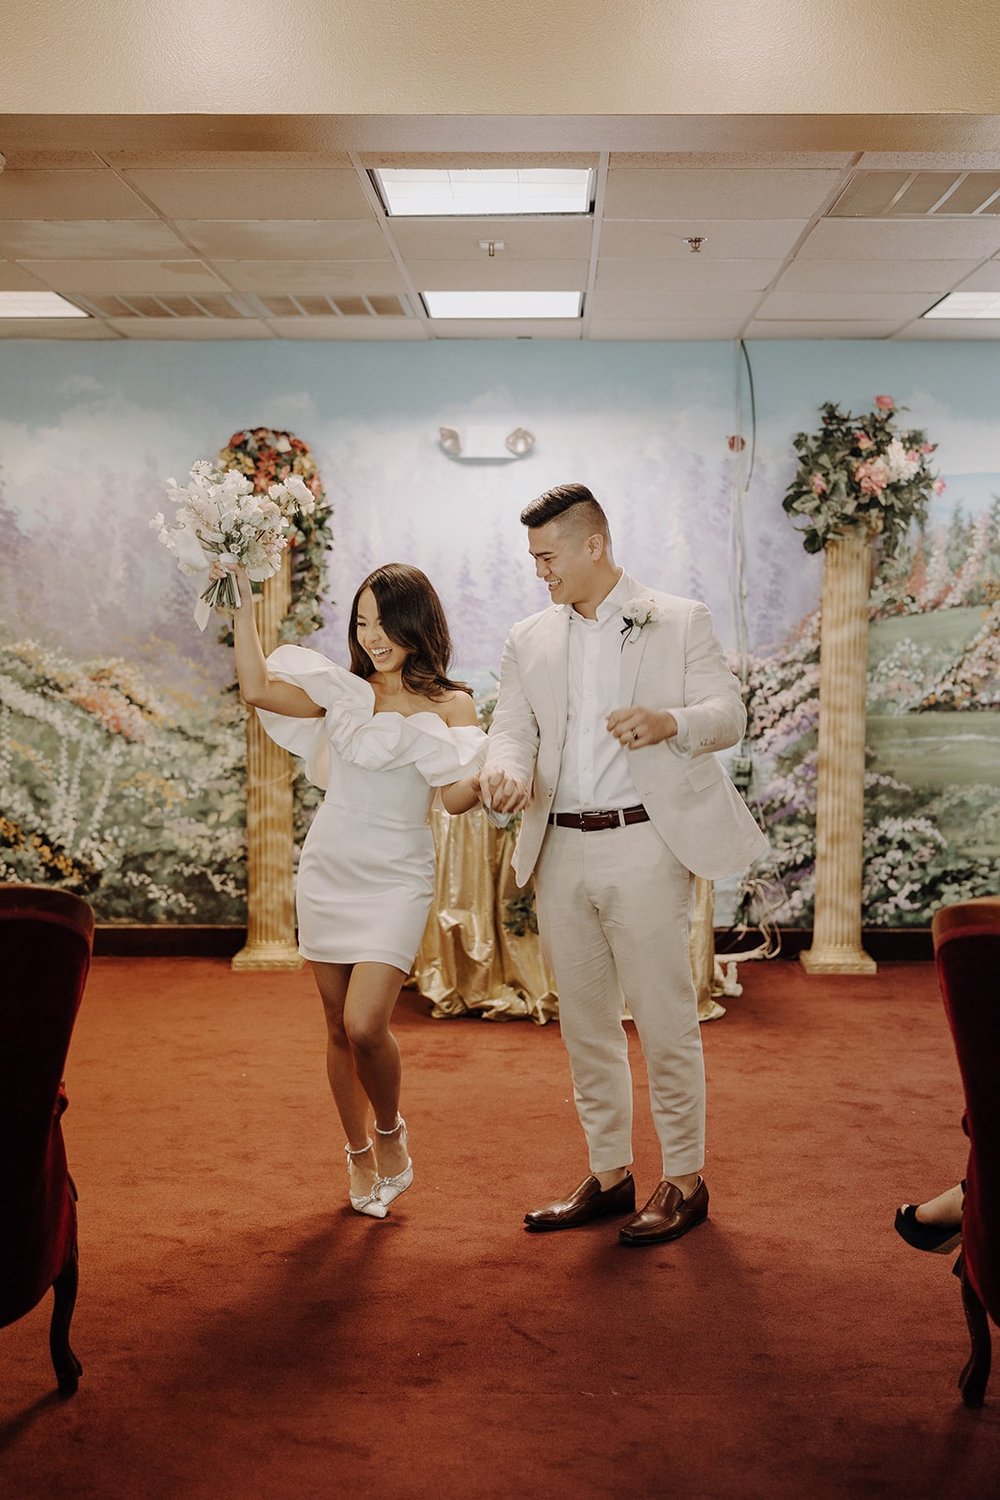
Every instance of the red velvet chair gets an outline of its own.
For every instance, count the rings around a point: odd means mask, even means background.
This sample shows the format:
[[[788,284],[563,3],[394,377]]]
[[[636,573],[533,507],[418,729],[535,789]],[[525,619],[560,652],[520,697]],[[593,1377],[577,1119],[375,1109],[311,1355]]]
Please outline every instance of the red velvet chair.
[[[986,897],[945,907],[933,918],[932,931],[940,988],[956,1050],[967,1105],[962,1125],[969,1139],[961,1252],[953,1270],[961,1279],[963,1304],[971,1340],[971,1353],[958,1381],[966,1406],[982,1406],[990,1371],[991,1355],[990,1319],[1000,1327],[1000,897]]]
[[[0,1220],[0,1328],[29,1313],[53,1287],[54,1303],[50,1326],[50,1353],[61,1393],[75,1393],[82,1368],[68,1341],[77,1292],[77,1240],[76,1191],[68,1170],[60,1119],[68,1103],[62,1082],[65,1062],[90,963],[94,924],[93,911],[84,899],[54,888],[25,885],[1,885],[0,890]]]

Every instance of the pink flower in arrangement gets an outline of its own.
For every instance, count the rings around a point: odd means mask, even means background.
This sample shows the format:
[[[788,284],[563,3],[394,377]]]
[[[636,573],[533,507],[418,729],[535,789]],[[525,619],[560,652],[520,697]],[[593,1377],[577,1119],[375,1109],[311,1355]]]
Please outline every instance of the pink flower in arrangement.
[[[893,397],[886,395],[877,395],[875,398],[875,405],[881,410],[886,412],[891,411],[895,408],[895,403]]]
[[[873,440],[866,432],[860,431],[854,434],[854,442],[857,447],[864,450],[873,445]]]
[[[906,459],[914,464],[919,464],[919,454],[917,450],[913,449],[906,450]]]
[[[876,496],[880,494],[887,484],[889,477],[887,466],[881,458],[862,461],[855,466],[853,476],[863,494]]]
[[[933,492],[937,495],[942,494],[946,488],[946,483],[943,479],[939,478],[934,480],[932,486]]]
[[[820,473],[814,473],[811,478],[811,487],[813,491],[817,496],[821,496],[827,493],[827,484]]]

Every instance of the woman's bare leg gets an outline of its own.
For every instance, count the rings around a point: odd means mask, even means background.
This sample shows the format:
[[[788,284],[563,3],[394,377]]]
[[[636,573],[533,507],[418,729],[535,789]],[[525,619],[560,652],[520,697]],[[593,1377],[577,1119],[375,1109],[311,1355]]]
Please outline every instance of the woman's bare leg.
[[[327,964],[314,962],[312,967],[324,1006],[328,1034],[327,1069],[331,1090],[351,1148],[358,1151],[370,1139],[369,1118],[373,1110],[377,1127],[390,1131],[398,1118],[401,1066],[399,1049],[388,1024],[406,974],[396,967],[383,963]],[[374,1151],[351,1159],[351,1190],[361,1197],[371,1190],[377,1171],[392,1176],[406,1168],[407,1151],[398,1137],[378,1137],[378,1169]]]
[[[365,962],[353,965],[344,1010],[344,1026],[351,1049],[357,1076],[374,1110],[376,1128],[390,1132],[397,1124],[400,1091],[401,1063],[399,1049],[390,1027],[391,1016],[406,975],[402,970],[384,963]],[[376,1148],[380,1175],[389,1176],[402,1172],[407,1164],[408,1152],[399,1134],[392,1136],[376,1135]]]

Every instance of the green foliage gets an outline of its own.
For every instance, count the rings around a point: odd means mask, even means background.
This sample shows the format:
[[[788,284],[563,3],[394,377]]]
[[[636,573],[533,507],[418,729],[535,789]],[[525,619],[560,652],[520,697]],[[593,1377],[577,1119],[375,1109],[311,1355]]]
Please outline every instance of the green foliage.
[[[860,524],[880,535],[882,556],[891,558],[913,522],[925,523],[930,495],[942,484],[928,468],[927,459],[934,448],[921,430],[896,431],[894,419],[897,410],[890,397],[876,397],[876,410],[862,416],[854,415],[829,402],[821,405],[822,427],[815,433],[797,433],[792,442],[801,462],[782,502],[787,514],[803,517],[807,524],[802,530],[805,550],[810,553],[820,552],[829,540]]]

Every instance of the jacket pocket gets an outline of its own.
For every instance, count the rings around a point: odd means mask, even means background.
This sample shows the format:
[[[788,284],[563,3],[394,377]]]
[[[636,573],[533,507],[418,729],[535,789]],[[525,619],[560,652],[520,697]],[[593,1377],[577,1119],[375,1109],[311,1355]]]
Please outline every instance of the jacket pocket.
[[[705,790],[723,780],[723,771],[713,753],[709,753],[695,759],[687,769],[686,773],[688,782],[695,790]]]

